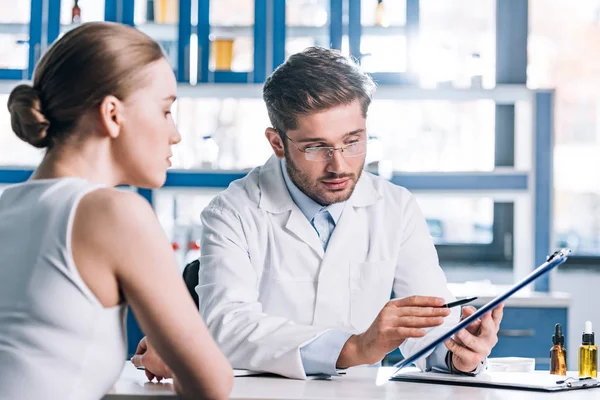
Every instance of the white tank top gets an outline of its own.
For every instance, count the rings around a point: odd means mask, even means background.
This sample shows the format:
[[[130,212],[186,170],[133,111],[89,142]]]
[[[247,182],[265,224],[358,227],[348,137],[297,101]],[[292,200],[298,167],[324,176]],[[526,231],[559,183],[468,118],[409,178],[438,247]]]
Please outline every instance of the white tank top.
[[[105,309],[80,277],[73,260],[71,248],[71,234],[75,211],[82,196],[102,186],[77,178],[34,180],[7,187],[0,196],[0,399],[99,399],[110,389],[122,370],[127,353],[125,314],[125,304]]]

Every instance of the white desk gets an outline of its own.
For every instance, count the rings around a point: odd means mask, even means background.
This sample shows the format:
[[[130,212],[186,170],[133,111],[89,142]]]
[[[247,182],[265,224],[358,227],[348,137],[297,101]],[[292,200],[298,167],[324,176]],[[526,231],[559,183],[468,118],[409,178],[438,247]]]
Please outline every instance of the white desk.
[[[403,382],[391,382],[379,387],[375,385],[378,368],[358,367],[349,370],[345,376],[332,378],[328,380],[314,380],[302,381],[273,377],[237,377],[230,398],[236,400],[272,400],[276,399],[289,400],[317,400],[358,399],[362,400],[379,399],[403,399],[476,400],[503,400],[508,398],[512,400],[563,399],[600,399],[600,388],[554,393],[533,392],[431,384],[423,384]],[[151,383],[147,381],[143,371],[136,370],[129,362],[126,366],[119,380],[104,400],[176,399],[172,383]]]

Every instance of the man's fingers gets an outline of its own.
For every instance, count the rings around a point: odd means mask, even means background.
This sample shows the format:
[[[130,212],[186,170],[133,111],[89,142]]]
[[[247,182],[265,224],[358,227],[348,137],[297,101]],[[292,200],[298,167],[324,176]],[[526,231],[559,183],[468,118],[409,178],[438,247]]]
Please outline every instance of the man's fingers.
[[[497,333],[497,326],[494,320],[491,315],[492,314],[485,314],[481,322],[481,336],[489,336],[496,335]]]
[[[143,367],[142,360],[143,355],[136,354],[131,358],[131,362],[135,365],[134,366],[138,368]]]
[[[495,324],[496,328],[496,332],[499,330],[503,315],[504,304],[502,303],[492,311],[492,318]]]
[[[472,351],[467,348],[460,345],[453,339],[449,339],[444,342],[449,351],[453,352],[453,357],[459,358],[465,362],[469,364],[476,365],[481,361],[481,356],[477,353]]]
[[[143,337],[138,344],[135,354],[142,354],[146,352],[147,350],[147,344],[146,337]]]
[[[424,328],[433,327],[442,325],[444,321],[444,317],[421,317],[409,316],[407,317],[399,317],[393,321],[393,326],[398,327]]]
[[[406,298],[400,299],[395,299],[390,301],[389,303],[397,307],[405,307],[409,306],[424,307],[440,307],[445,304],[445,300],[439,297],[419,296],[411,296]]]
[[[468,332],[476,336],[480,333],[481,325],[481,320],[477,320],[469,325],[465,328]]]
[[[477,319],[468,326],[467,329],[470,333],[477,336],[480,332],[481,320]],[[461,320],[463,320],[467,318],[477,311],[475,307],[471,306],[466,306],[462,308],[461,313]]]
[[[475,307],[471,306],[466,306],[461,308],[461,318],[464,319],[475,313],[477,311]]]
[[[428,317],[445,317],[451,314],[451,310],[447,308],[433,307],[419,307],[407,306],[405,307],[398,307],[388,308],[388,312],[398,317],[405,316]]]
[[[475,352],[479,354],[480,356],[485,357],[489,356],[490,350],[489,346],[484,339],[473,335],[469,332],[465,330],[460,330],[456,336],[460,341],[462,345],[470,350]]]
[[[390,339],[395,340],[403,339],[408,338],[418,338],[422,337],[426,335],[426,331],[423,329],[415,328],[401,327],[396,328],[392,328],[388,330],[388,334]]]
[[[155,375],[153,373],[146,369],[145,372],[145,374],[148,380],[151,381],[154,379]]]

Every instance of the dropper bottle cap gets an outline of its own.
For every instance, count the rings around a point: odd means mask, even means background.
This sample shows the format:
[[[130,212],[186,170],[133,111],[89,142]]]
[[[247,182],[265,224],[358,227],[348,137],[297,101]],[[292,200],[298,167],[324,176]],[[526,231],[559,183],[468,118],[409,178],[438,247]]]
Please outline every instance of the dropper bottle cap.
[[[584,331],[582,337],[582,344],[585,345],[595,345],[594,334],[592,329],[592,325],[591,321],[586,321],[585,324]]]
[[[562,333],[562,328],[561,324],[557,323],[555,326],[555,332],[553,336],[552,337],[552,341],[553,345],[564,345],[564,337]]]

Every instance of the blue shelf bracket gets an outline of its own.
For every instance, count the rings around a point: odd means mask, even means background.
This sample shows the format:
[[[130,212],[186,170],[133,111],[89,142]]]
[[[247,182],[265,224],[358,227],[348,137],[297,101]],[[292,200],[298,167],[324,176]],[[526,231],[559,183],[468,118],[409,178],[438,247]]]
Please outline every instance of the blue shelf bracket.
[[[280,65],[284,63],[285,59],[286,31],[286,11],[285,0],[273,0],[272,27],[272,70],[274,70]]]
[[[534,241],[535,257],[535,264],[539,265],[546,261],[546,257],[551,253],[551,247],[553,192],[553,148],[554,126],[553,122],[554,98],[554,91],[540,91],[535,94],[535,108],[534,112],[535,134],[534,150],[536,148],[534,170],[535,181],[534,196],[535,211],[534,215],[535,237]],[[550,289],[550,277],[546,274],[535,281],[534,290],[547,293]]]
[[[348,29],[349,49],[350,55],[360,63],[362,57],[361,48],[362,25],[361,20],[361,0],[349,0],[348,25]]]
[[[105,0],[105,11],[104,20],[110,22],[118,22],[121,20],[120,11],[117,3],[120,3],[120,0]]]
[[[29,30],[29,58],[27,74],[27,79],[32,79],[34,69],[41,56],[42,49],[41,46],[42,33],[43,13],[43,0],[31,0],[31,8]]]
[[[406,0],[406,42],[407,78],[413,83],[418,83],[418,74],[416,62],[416,57],[419,33],[420,17],[419,0]]]
[[[198,0],[198,23],[197,27],[198,43],[198,82],[207,83],[209,78],[210,41],[210,0]]]
[[[178,43],[176,75],[178,82],[185,83],[190,82],[190,70],[191,66],[190,57],[190,48],[192,27],[191,22],[192,5],[191,0],[180,0],[179,7]]]
[[[61,4],[61,0],[48,0],[48,15],[47,38],[47,45],[51,44],[59,37],[60,33],[60,20]]]
[[[122,7],[121,18],[120,22],[127,25],[134,26],[135,22],[134,23],[135,15],[135,4],[134,0],[121,0]]]
[[[343,29],[343,4],[342,0],[330,0],[330,18],[329,22],[330,34],[330,48],[335,49],[341,50],[342,45]]]
[[[265,81],[267,72],[267,64],[266,60],[267,50],[267,30],[268,26],[267,21],[267,0],[255,0],[254,7],[254,58],[253,83],[261,83]]]

